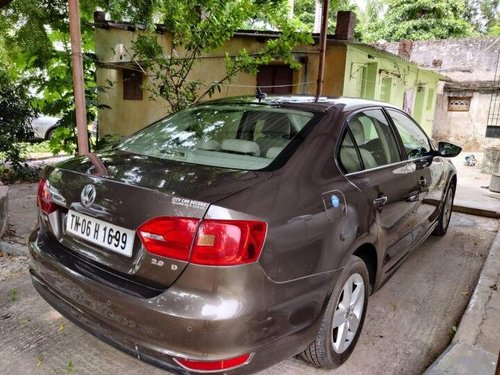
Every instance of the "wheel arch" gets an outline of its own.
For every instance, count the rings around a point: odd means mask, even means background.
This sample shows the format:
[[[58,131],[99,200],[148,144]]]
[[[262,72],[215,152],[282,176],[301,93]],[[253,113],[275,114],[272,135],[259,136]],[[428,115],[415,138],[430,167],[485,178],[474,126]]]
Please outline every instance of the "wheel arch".
[[[457,180],[457,176],[456,172],[450,171],[449,176],[448,174],[446,186],[442,193],[440,205],[440,211],[442,208],[442,204],[443,204],[446,197],[447,192],[450,187],[453,186],[455,187],[455,192],[456,194]]]
[[[368,242],[363,244],[356,249],[353,254],[363,260],[368,270],[370,284],[371,288],[371,292],[373,292],[376,284],[377,275],[378,267],[378,257],[376,249],[374,245]]]
[[[50,137],[49,136],[51,133],[52,132],[58,128],[57,124],[56,126],[55,124],[54,126],[50,127],[45,133],[44,139],[46,140],[50,140]]]
[[[457,183],[457,174],[455,173],[453,173],[449,181],[448,186],[449,188],[452,185],[454,185],[456,189]]]

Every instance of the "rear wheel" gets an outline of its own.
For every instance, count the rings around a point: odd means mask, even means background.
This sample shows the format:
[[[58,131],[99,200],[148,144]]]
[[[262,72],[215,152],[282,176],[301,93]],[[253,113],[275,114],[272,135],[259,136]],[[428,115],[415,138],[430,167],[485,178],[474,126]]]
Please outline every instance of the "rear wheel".
[[[50,129],[47,133],[45,138],[50,141],[52,138],[55,132],[55,130],[58,128],[52,128],[54,129]]]
[[[453,207],[453,203],[455,192],[455,186],[452,182],[447,190],[445,198],[440,215],[438,219],[438,224],[435,229],[433,233],[435,235],[442,236],[446,233],[448,229],[452,211]]]
[[[317,336],[314,342],[301,354],[302,358],[318,367],[329,368],[336,368],[346,361],[354,349],[363,325],[367,306],[369,290],[369,279],[367,267],[359,257],[352,256],[341,275],[333,291],[329,301]]]

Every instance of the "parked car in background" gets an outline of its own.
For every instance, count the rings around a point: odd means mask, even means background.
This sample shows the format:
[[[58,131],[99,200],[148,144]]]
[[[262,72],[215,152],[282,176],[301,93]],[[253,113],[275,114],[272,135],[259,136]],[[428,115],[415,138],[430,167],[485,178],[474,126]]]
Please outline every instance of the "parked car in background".
[[[41,116],[34,119],[31,124],[34,134],[33,138],[39,140],[48,140],[52,137],[53,133],[57,128],[57,124],[60,118],[48,116]]]
[[[166,117],[102,153],[77,157],[48,168],[40,182],[38,191],[39,223],[30,238],[32,284],[57,311],[98,337],[135,356],[176,373],[196,372],[253,373],[299,353],[316,367],[334,368],[342,364],[353,351],[363,326],[369,294],[381,287],[416,247],[431,234],[445,235],[450,219],[457,178],[455,168],[446,157],[457,156],[461,148],[442,141],[437,148],[412,118],[394,106],[379,102],[347,98],[273,97],[265,99],[235,98],[200,104]]]

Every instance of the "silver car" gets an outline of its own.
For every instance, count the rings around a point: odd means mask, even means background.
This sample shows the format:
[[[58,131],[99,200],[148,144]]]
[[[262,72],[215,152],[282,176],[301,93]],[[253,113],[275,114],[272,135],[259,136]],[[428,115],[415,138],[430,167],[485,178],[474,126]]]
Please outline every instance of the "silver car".
[[[34,119],[31,124],[34,134],[33,138],[43,140],[50,140],[54,132],[57,128],[57,124],[60,118],[48,116],[41,116]]]

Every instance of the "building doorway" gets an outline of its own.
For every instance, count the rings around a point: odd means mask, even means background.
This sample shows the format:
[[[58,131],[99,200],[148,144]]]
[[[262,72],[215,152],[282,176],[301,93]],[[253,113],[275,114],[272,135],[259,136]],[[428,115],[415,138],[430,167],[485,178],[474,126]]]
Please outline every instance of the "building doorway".
[[[292,93],[293,83],[293,70],[287,65],[267,65],[259,67],[259,71],[257,75],[257,86],[261,88],[262,92],[269,94],[273,94],[284,95]]]

